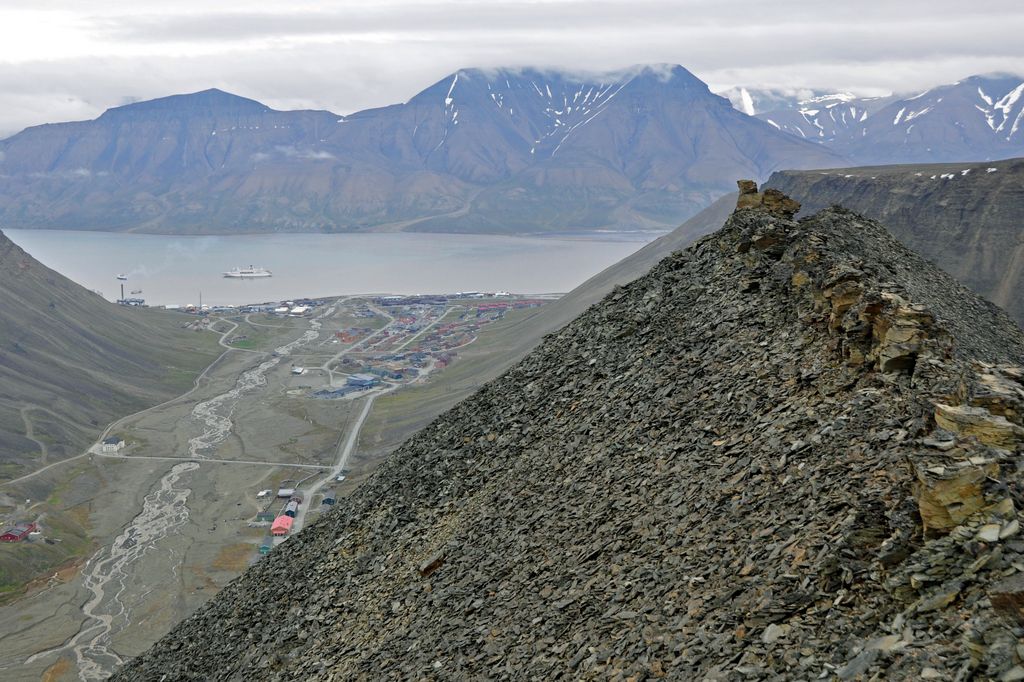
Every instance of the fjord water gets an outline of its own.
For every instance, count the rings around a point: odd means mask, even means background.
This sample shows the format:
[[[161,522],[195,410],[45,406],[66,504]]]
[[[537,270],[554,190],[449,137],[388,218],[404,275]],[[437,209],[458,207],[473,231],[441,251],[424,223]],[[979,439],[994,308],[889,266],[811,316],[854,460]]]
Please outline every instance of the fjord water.
[[[591,276],[632,253],[658,233],[603,233],[580,238],[503,237],[478,235],[434,234],[266,234],[227,236],[178,236],[97,232],[5,229],[10,239],[48,266],[113,301],[121,294],[117,274],[126,274],[125,294],[137,289],[149,305],[197,304],[201,293],[204,305],[230,305],[295,298],[362,293],[443,293],[463,291],[506,291],[531,294],[569,291]],[[269,269],[274,277],[252,280],[224,279],[223,271],[251,264]]]

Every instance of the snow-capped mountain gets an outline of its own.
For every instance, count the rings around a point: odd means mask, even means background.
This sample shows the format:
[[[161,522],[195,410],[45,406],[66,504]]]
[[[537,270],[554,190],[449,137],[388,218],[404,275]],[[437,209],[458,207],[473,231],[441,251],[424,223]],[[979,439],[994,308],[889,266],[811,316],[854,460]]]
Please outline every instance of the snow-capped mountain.
[[[971,76],[954,84],[939,86],[911,97],[897,96],[866,98],[844,93],[819,95],[788,102],[781,97],[769,98],[755,91],[738,88],[739,97],[733,96],[734,106],[749,113],[756,98],[777,104],[770,110],[755,108],[753,115],[783,131],[805,140],[816,141],[861,164],[945,162],[1008,158],[1024,154],[1024,78],[1015,75]]]
[[[825,144],[831,143],[848,135],[850,131],[866,121],[868,117],[886,105],[892,98],[861,98],[849,93],[833,93],[821,95],[796,102],[793,106],[757,114],[758,118],[781,130],[805,139]]]
[[[765,179],[776,169],[839,166],[844,160],[826,148],[797,139],[738,111],[680,65],[648,65],[608,74],[582,75],[532,69],[459,70],[402,103],[343,116],[321,111],[277,112],[257,102],[214,90],[138,103],[110,110],[96,120],[34,127],[0,142],[0,222],[11,227],[50,227],[195,232],[403,229],[472,232],[502,232],[673,227],[734,187],[737,177]]]
[[[1024,78],[1013,76],[973,76],[957,83],[936,87],[918,95],[892,101],[831,146],[856,161],[865,164],[944,162],[967,160],[994,160],[1024,155]]]
[[[716,93],[730,100],[735,108],[751,116],[770,111],[798,108],[803,102],[830,95],[830,91],[807,88],[769,88],[736,86]]]

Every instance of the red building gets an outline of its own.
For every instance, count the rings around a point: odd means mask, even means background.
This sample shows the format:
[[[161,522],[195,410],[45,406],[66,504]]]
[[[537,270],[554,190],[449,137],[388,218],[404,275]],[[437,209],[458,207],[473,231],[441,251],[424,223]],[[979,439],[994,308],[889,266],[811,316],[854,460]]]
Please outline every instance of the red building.
[[[272,524],[271,533],[274,536],[283,536],[288,534],[292,527],[294,520],[292,517],[282,515],[277,517]]]
[[[17,542],[23,540],[32,532],[36,530],[37,526],[36,522],[20,522],[14,526],[6,529],[0,536],[0,541],[7,542]]]

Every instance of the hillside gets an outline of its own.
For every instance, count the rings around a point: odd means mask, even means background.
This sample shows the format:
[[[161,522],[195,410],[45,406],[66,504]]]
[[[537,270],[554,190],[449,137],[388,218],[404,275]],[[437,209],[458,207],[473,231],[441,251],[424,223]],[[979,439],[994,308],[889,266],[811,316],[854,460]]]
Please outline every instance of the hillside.
[[[501,377],[444,415],[397,451],[372,478],[330,514],[265,558],[113,679],[356,679],[363,677],[470,679],[630,678],[721,679],[735,677],[916,679],[970,674],[997,677],[1017,665],[1013,625],[998,614],[1016,615],[1021,554],[1017,511],[1022,501],[1012,451],[1021,449],[1019,369],[970,362],[1021,363],[1024,335],[1008,317],[899,244],[881,226],[841,209],[830,209],[798,224],[760,207],[738,211],[720,231],[663,260],[649,274],[611,293]]]
[[[617,286],[622,286],[644,275],[663,258],[721,227],[735,205],[737,194],[731,193],[717,200],[710,206],[671,232],[651,242],[629,256],[598,273],[563,296],[522,316],[506,320],[488,330],[489,342],[474,344],[461,351],[459,362],[436,381],[404,388],[401,392],[383,396],[376,403],[368,431],[377,427],[377,436],[360,441],[361,446],[372,452],[367,458],[367,469],[375,465],[383,454],[391,451],[442,413],[470,395],[482,384],[494,379],[518,362],[538,345],[545,335],[558,331]],[[404,409],[392,409],[392,403],[405,405]]]
[[[0,398],[0,479],[9,479],[81,451],[114,419],[177,395],[191,386],[193,377],[219,354],[213,336],[183,329],[184,316],[143,309],[128,309],[108,302],[43,265],[0,233],[0,382],[5,387]]]
[[[255,101],[214,90],[115,107],[95,120],[36,126],[0,142],[0,225],[22,228],[125,230],[170,233],[206,233],[400,230],[501,233],[591,230],[598,228],[672,228],[733,189],[735,176],[767,178],[773,170],[842,165],[843,158],[737,111],[681,66],[652,65],[603,74],[581,75],[531,69],[459,70],[402,103],[343,116],[323,111],[275,111]]]
[[[1024,158],[996,162],[836,169],[810,173],[786,171],[774,174],[767,185],[802,199],[806,214],[834,204],[842,205],[883,223],[908,247],[933,261],[976,292],[1004,308],[1020,323],[1024,323],[1024,301],[1019,292],[1024,290]]]

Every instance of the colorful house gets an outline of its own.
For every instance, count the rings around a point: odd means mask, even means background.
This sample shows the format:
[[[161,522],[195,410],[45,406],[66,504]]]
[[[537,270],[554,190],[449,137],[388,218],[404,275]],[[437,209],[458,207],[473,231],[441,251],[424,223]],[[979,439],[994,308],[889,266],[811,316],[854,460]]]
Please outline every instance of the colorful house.
[[[24,539],[37,528],[37,524],[33,522],[20,522],[15,525],[4,530],[0,537],[0,541],[5,542],[18,542]]]
[[[281,515],[275,519],[271,527],[271,534],[275,536],[284,536],[288,534],[292,527],[294,520],[292,517]]]

